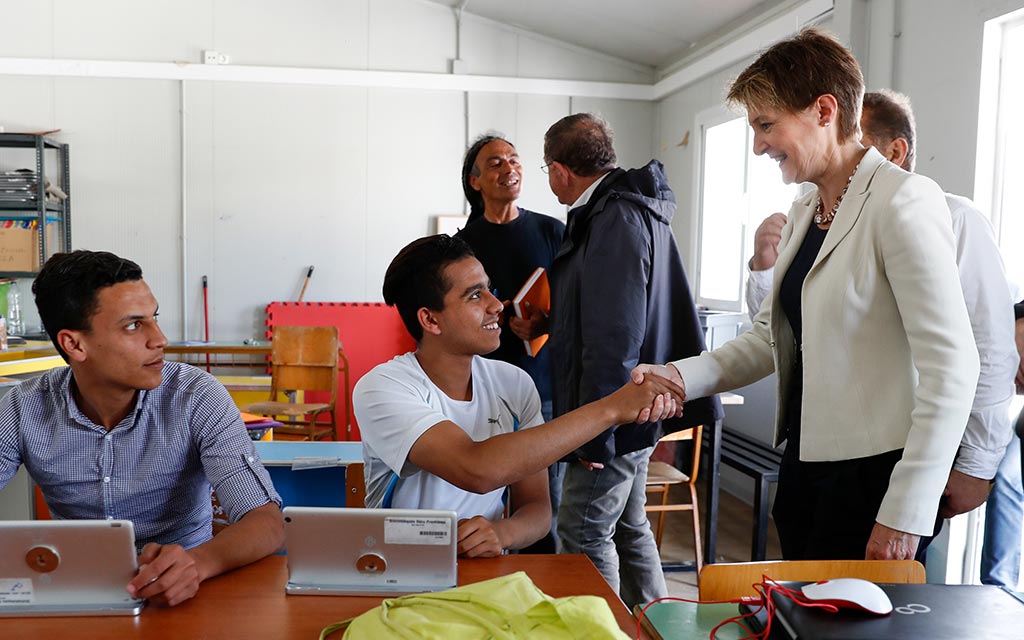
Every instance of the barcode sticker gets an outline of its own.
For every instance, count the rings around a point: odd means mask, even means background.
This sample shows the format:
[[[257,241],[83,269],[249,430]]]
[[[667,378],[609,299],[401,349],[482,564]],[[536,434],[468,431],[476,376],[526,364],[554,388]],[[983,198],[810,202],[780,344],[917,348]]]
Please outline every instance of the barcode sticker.
[[[451,545],[451,520],[434,518],[387,517],[385,521],[385,544],[414,545]]]
[[[0,578],[0,606],[7,605],[21,605],[32,604],[34,600],[33,584],[31,579],[27,578]]]

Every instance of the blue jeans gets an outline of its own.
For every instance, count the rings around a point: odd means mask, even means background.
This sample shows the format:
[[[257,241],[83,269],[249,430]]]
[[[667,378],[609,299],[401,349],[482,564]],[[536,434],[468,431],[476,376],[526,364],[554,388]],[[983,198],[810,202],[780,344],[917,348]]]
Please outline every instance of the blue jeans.
[[[552,512],[552,523],[551,532],[556,553],[559,548],[558,534],[557,533],[558,513],[561,501],[562,489],[562,481],[566,463],[555,462],[548,467],[549,491],[549,495]],[[542,401],[542,416],[547,423],[552,420],[552,401]]]
[[[1017,590],[1021,557],[1022,518],[1024,518],[1024,492],[1021,473],[1021,440],[1015,435],[1009,445],[998,469],[993,486],[987,501],[984,544],[982,549],[981,580],[983,584],[1004,586]]]
[[[653,447],[615,457],[600,470],[589,471],[579,464],[569,464],[565,471],[558,529],[562,553],[585,553],[596,566],[613,590],[617,591],[629,608],[667,596],[667,591],[659,555],[644,506],[646,502],[646,483],[648,463]]]

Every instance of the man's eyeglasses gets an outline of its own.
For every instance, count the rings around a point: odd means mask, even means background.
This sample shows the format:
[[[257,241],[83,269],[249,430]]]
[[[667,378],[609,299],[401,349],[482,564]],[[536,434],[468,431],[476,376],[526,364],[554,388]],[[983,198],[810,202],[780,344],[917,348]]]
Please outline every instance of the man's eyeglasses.
[[[549,174],[549,167],[556,161],[551,161],[546,163],[540,167],[541,171],[545,174]]]

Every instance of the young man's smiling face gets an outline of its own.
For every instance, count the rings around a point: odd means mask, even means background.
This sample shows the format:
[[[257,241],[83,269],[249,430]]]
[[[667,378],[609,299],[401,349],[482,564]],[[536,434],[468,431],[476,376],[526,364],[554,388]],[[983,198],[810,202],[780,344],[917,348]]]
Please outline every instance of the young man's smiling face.
[[[429,311],[436,321],[437,337],[443,341],[446,351],[466,355],[484,355],[497,349],[500,343],[500,321],[503,305],[490,291],[489,280],[481,263],[474,257],[467,257],[447,265],[444,270],[444,277],[450,286],[444,297],[444,309]]]

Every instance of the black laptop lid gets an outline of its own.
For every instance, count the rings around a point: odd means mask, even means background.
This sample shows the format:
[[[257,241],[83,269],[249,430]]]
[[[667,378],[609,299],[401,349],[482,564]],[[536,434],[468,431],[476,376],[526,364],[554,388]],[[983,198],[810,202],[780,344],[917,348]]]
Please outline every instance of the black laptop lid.
[[[992,586],[926,584],[879,584],[889,597],[894,607],[893,614],[880,617],[857,611],[842,609],[835,613],[800,606],[780,594],[772,594],[776,607],[775,622],[780,623],[777,629],[794,640],[807,640],[825,638],[840,640],[904,640],[918,638],[933,640],[962,640],[978,638],[1024,638],[1024,603],[1000,587]],[[784,583],[792,588],[803,584]]]

